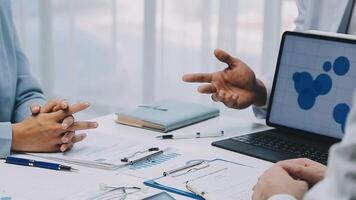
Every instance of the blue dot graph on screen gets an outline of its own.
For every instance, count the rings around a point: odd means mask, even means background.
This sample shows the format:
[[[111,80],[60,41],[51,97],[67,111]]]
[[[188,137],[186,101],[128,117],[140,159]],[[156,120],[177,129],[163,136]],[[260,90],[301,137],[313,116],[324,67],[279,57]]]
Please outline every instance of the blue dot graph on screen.
[[[331,77],[327,74],[323,73],[317,76],[314,80],[311,74],[307,72],[295,72],[293,75],[294,86],[296,91],[298,94],[298,106],[304,110],[308,110],[312,108],[315,104],[317,97],[321,95],[326,95],[331,91],[332,87],[332,81]],[[349,71],[350,65],[348,58],[343,56],[338,56],[340,57],[336,58],[333,64],[328,61],[324,62],[323,67],[324,72],[329,72],[332,68],[336,75],[341,76],[345,75]],[[348,105],[344,103],[339,103],[341,104],[336,105],[333,111],[333,118],[335,122],[341,125],[342,132],[344,132],[344,129],[347,115],[350,109]]]
[[[341,103],[336,105],[333,111],[333,117],[336,122],[341,125],[342,132],[344,133],[345,129],[345,125],[348,113],[349,113],[350,109],[350,108],[347,104],[343,103]]]

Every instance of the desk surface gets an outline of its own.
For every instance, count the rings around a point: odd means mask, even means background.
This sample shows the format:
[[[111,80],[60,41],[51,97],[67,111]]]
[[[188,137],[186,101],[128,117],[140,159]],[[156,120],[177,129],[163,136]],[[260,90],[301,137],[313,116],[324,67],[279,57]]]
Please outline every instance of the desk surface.
[[[13,199],[70,199],[71,194],[78,192],[82,192],[89,188],[99,187],[100,184],[110,179],[110,183],[119,184],[142,185],[143,179],[136,178],[126,175],[117,175],[113,176],[113,172],[109,172],[104,170],[93,169],[77,166],[80,170],[76,173],[54,171],[36,168],[33,168],[4,164],[2,160],[0,164],[0,199],[7,196]],[[225,116],[222,116],[171,132],[176,134],[183,133],[190,133],[198,131],[224,130],[225,134],[223,137],[217,138],[183,139],[177,140],[160,140],[171,147],[202,155],[209,155],[254,166],[265,169],[272,165],[271,163],[211,146],[211,142],[231,137],[258,130],[266,129],[266,127],[252,122],[246,122],[242,120]],[[133,139],[147,143],[160,141],[155,137],[162,134],[160,133],[136,128],[114,123],[115,115],[112,114],[95,119],[99,124],[99,128],[95,131],[89,131],[88,134],[98,134],[98,132],[120,137]],[[155,193],[159,191],[149,188],[143,196]],[[128,196],[128,199],[138,199],[138,196]],[[183,197],[174,196],[178,199],[184,199]]]

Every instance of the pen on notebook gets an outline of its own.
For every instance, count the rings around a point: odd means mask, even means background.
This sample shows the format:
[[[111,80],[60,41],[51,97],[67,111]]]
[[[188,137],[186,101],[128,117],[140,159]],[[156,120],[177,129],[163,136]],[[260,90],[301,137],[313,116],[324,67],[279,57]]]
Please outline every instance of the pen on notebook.
[[[157,136],[157,138],[166,139],[183,139],[200,138],[218,137],[220,137],[224,135],[224,131],[222,129],[221,131],[215,132],[197,132],[193,134],[173,134]]]
[[[75,171],[78,169],[75,169],[70,166],[63,165],[55,163],[51,163],[47,162],[39,161],[28,159],[13,157],[8,157],[5,159],[5,163],[19,165],[33,167],[43,168],[52,170],[67,171]]]

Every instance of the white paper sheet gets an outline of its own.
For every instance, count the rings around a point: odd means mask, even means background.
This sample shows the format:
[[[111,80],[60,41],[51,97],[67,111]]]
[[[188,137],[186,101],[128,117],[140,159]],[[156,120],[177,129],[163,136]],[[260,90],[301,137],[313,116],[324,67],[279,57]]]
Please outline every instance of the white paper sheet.
[[[70,151],[63,153],[35,153],[29,154],[35,156],[58,161],[76,164],[88,167],[103,168],[101,169],[115,170],[125,166],[127,164],[123,162],[122,163],[121,159],[127,157],[136,153],[136,152],[143,151],[147,150],[148,148],[157,147],[161,149],[166,149],[163,145],[152,144],[148,145],[131,140],[124,139],[105,134],[98,132],[96,132],[91,134],[82,142],[75,145]],[[140,156],[148,154],[148,152],[140,154]]]
[[[227,162],[218,160],[216,161],[210,162],[204,167],[195,167],[197,170],[190,170],[188,169],[182,172],[156,180],[161,184],[187,191],[186,184],[194,188],[196,192],[200,193],[204,191],[207,195],[207,199],[212,199],[237,200],[251,199],[252,189],[262,171],[258,169],[234,164]]]

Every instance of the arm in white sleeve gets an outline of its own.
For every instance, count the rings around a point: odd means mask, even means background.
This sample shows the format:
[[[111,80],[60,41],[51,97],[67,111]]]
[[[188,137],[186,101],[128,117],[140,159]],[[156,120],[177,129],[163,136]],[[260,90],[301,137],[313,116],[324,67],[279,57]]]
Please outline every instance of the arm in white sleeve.
[[[306,5],[308,0],[297,0],[296,3],[298,10],[298,15],[294,21],[295,27],[296,25],[295,30],[298,31],[305,31],[306,27],[305,29],[306,22],[305,24],[306,16]]]
[[[274,65],[270,72],[260,79],[264,84],[266,88],[267,92],[267,97],[266,104],[262,106],[253,106],[253,111],[256,117],[257,118],[261,119],[266,118],[267,110],[269,103],[274,73]],[[299,0],[297,1],[298,15],[294,22],[296,26],[295,30],[300,31],[301,31],[305,30],[306,4],[308,0]]]
[[[330,199],[341,200],[345,200],[356,199],[356,131],[356,95],[354,95],[353,107],[350,112],[347,121],[345,134],[341,143],[337,144],[331,147],[330,154],[328,161],[328,168],[324,179],[312,188],[306,195],[305,200]]]
[[[262,119],[266,118],[267,110],[269,103],[269,101],[271,90],[273,78],[273,74],[270,74],[267,78],[261,79],[260,80],[262,81],[266,88],[266,96],[267,96],[265,105],[261,106],[256,106],[254,104],[252,108],[254,113],[256,117],[257,118]]]

